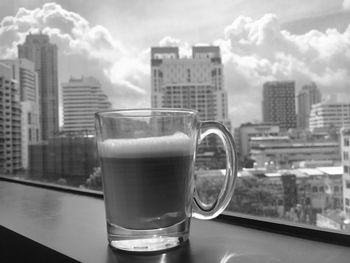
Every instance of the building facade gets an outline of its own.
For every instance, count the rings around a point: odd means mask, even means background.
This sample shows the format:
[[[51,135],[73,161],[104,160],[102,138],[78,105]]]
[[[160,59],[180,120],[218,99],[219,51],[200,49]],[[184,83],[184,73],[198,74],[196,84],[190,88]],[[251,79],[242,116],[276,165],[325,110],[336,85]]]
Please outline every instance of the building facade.
[[[85,184],[86,180],[93,171],[94,168],[99,166],[98,156],[95,149],[96,145],[96,140],[94,136],[89,136],[82,133],[81,134],[75,133],[74,136],[64,134],[50,139],[48,142],[35,145],[30,145],[29,149],[31,158],[30,159],[29,171],[31,178],[49,181],[50,182],[56,182],[61,179],[63,179],[70,185],[77,186]]]
[[[22,168],[21,153],[21,111],[19,91],[17,82],[13,78],[12,68],[10,66],[0,63],[0,173],[11,174],[15,173]]]
[[[89,131],[94,131],[95,125],[94,113],[103,110],[111,109],[111,104],[108,100],[107,96],[103,93],[100,83],[94,77],[83,77],[79,79],[70,78],[69,82],[62,84],[63,112],[63,130],[68,132]]]
[[[343,172],[343,199],[344,209],[343,209],[348,219],[349,217],[350,219],[350,127],[346,127],[348,128],[342,128],[341,131],[341,149]]]
[[[321,102],[322,97],[320,91],[317,87],[315,83],[311,83],[310,85],[306,85],[302,87],[297,96],[297,127],[301,129],[308,129],[309,127],[309,117],[312,105]]]
[[[309,122],[310,130],[315,132],[328,130],[332,128],[338,131],[341,127],[350,126],[350,103],[318,103],[313,105],[310,114],[310,118]]]
[[[179,56],[179,47],[153,47],[151,50],[151,105],[155,108],[181,108],[194,109],[198,111],[201,120],[214,120],[224,123],[230,130],[230,123],[228,117],[228,112],[227,95],[224,88],[223,77],[223,67],[219,47],[213,46],[199,46],[192,48],[192,57],[186,58]]]
[[[263,84],[263,100],[262,102],[263,122],[272,122],[277,124],[283,132],[291,128],[296,128],[296,120],[295,97],[295,85],[294,81],[270,81]]]
[[[272,162],[277,167],[284,169],[291,168],[298,165],[301,162],[311,160],[315,161],[326,160],[332,160],[334,165],[340,162],[341,159],[339,151],[339,141],[317,141],[313,142],[297,141],[292,140],[288,137],[281,136],[279,137],[259,137],[251,138],[251,158],[254,159],[258,167],[263,167]]]
[[[241,159],[249,155],[250,151],[250,142],[251,138],[257,137],[270,136],[278,136],[280,131],[280,128],[276,125],[271,124],[273,123],[246,123],[248,124],[243,124],[238,128],[235,129],[234,136],[236,142],[238,147],[239,155]]]
[[[50,43],[49,36],[39,33],[41,34],[31,34],[27,35],[24,43],[18,46],[18,58],[26,58],[34,63],[35,70],[38,74],[39,91],[40,123],[41,131],[39,132],[42,140],[46,141],[57,133],[59,129],[59,112],[58,74],[57,69],[58,65],[57,58],[57,45]]]
[[[40,125],[39,96],[38,77],[34,67],[34,63],[26,59],[17,59],[13,60],[1,60],[0,62],[4,63],[12,68],[13,78],[18,84],[20,97],[21,111],[21,136],[22,158],[22,167],[26,170],[28,167],[28,161],[29,157],[28,148],[30,144],[35,144],[40,143],[40,130],[41,132]]]

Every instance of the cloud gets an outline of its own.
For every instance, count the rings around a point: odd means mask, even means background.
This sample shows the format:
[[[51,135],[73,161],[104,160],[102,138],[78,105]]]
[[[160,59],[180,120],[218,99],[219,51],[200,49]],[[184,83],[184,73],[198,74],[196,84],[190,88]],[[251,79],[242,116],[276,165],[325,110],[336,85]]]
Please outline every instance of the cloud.
[[[192,52],[191,50],[192,48],[190,44],[179,39],[174,38],[170,36],[166,36],[159,41],[159,46],[163,47],[166,46],[175,47],[179,47],[179,53],[180,57],[190,57]]]
[[[272,14],[267,14],[256,20],[242,16],[237,18],[224,29],[224,38],[215,41],[221,48],[225,69],[225,84],[229,94],[229,103],[231,104],[230,111],[234,125],[244,121],[261,120],[262,84],[268,80],[295,80],[297,89],[312,81],[316,82],[322,93],[326,96],[337,94],[339,98],[350,101],[349,85],[350,81],[350,26],[343,34],[334,29],[329,29],[324,32],[314,30],[302,35],[296,35],[280,29],[280,22],[277,16]]]
[[[297,91],[303,85],[314,81],[321,90],[325,97],[336,95],[340,98],[350,101],[349,89],[350,77],[350,25],[343,33],[331,28],[324,31],[312,30],[304,34],[297,35],[282,29],[280,19],[274,14],[267,14],[258,19],[242,16],[235,18],[232,23],[223,28],[223,33],[222,37],[212,41],[212,44],[220,46],[224,65],[225,86],[229,96],[229,113],[234,127],[245,121],[261,120],[262,84],[269,80],[295,80]],[[8,58],[17,56],[17,44],[22,43],[28,32],[36,32],[40,30],[50,36],[52,42],[56,43],[59,49],[60,77],[61,81],[67,81],[70,75],[92,75],[99,79],[115,106],[119,108],[131,107],[147,107],[150,103],[150,73],[149,62],[150,46],[136,52],[132,47],[125,47],[117,37],[112,35],[108,29],[100,25],[92,25],[83,17],[76,13],[63,9],[59,4],[50,3],[32,10],[20,8],[15,16],[4,17],[0,24],[0,56]],[[181,56],[190,56],[192,46],[200,43],[189,43],[185,40],[168,35],[154,45],[165,46],[179,46]],[[343,7],[348,9],[350,1],[343,1]]]
[[[133,55],[114,37],[110,33],[106,28],[100,25],[93,26],[84,18],[76,13],[66,10],[56,3],[48,3],[39,8],[29,10],[24,8],[20,8],[15,16],[4,17],[0,24],[0,57],[5,58],[13,58],[17,56],[17,45],[24,42],[26,35],[30,32],[35,33],[40,31],[45,34],[49,35],[51,42],[57,44],[59,53],[59,69],[62,82],[67,81],[70,75],[78,74],[81,75],[90,74],[100,79],[106,92],[114,103],[114,107],[127,107],[127,103],[138,98],[143,101],[138,103],[141,105],[146,103],[141,97],[147,93],[149,88],[144,80],[148,74],[148,61],[138,59]]]
[[[350,0],[344,0],[342,4],[344,10],[350,10]]]

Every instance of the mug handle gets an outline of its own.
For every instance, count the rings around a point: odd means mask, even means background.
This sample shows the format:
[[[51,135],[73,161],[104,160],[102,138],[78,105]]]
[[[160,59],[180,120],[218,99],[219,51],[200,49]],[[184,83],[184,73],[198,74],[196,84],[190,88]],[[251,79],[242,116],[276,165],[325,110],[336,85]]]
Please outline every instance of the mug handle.
[[[194,189],[194,203],[192,215],[194,218],[203,219],[211,219],[216,217],[226,208],[230,201],[232,196],[237,178],[238,163],[237,162],[237,148],[235,144],[234,140],[231,134],[224,125],[218,122],[214,121],[206,121],[201,123],[200,128],[200,135],[198,143],[199,145],[205,137],[211,134],[216,134],[222,141],[225,149],[226,155],[226,171],[225,180],[218,197],[216,201],[212,204],[207,204],[201,201],[198,195],[197,188]]]

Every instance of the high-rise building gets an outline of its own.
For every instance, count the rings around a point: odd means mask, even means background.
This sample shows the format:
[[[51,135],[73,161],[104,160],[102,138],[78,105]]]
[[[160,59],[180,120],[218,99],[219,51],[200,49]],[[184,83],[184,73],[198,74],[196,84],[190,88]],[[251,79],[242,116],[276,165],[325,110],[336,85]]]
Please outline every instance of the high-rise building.
[[[309,127],[309,117],[312,105],[321,102],[321,93],[319,89],[317,87],[315,83],[310,83],[312,84],[303,86],[297,96],[297,127],[301,129],[308,129]]]
[[[263,122],[270,122],[275,123],[280,126],[281,131],[290,129],[291,128],[296,128],[296,121],[295,98],[295,81],[272,81],[264,83],[263,88],[263,99],[262,103],[263,113]]]
[[[19,92],[17,83],[13,78],[12,68],[10,66],[0,63],[0,173],[12,174],[21,169],[21,112]]]
[[[192,48],[192,57],[180,57],[178,47],[153,47],[151,50],[151,105],[155,108],[181,108],[196,109],[199,113],[201,120],[214,120],[222,122],[230,129],[230,123],[228,117],[228,111],[227,96],[223,82],[223,66],[221,61],[220,48],[215,46],[198,46]]]
[[[14,60],[0,60],[0,62],[4,63],[12,68],[12,76],[14,80],[18,83],[20,99],[21,111],[21,131],[22,163],[22,167],[26,169],[28,168],[28,148],[30,144],[36,144],[40,142],[40,123],[39,100],[38,77],[34,67],[34,63],[26,59],[16,59]]]
[[[18,45],[18,54],[19,58],[26,58],[33,62],[34,62],[35,69],[38,74],[39,90],[39,100],[41,124],[41,140],[47,141],[49,137],[53,136],[59,131],[59,112],[58,77],[57,66],[58,68],[57,55],[57,45],[50,43],[50,38],[46,35],[41,33],[39,34],[30,34],[26,36],[26,40],[22,45]]]
[[[313,105],[310,113],[309,126],[311,131],[326,131],[332,128],[339,132],[339,128],[345,127],[350,125],[350,103],[338,103],[325,102],[319,103]]]
[[[70,78],[69,82],[62,84],[63,112],[64,131],[78,132],[79,131],[93,131],[95,126],[94,117],[94,113],[98,111],[110,109],[111,105],[107,97],[102,90],[99,82],[94,77],[83,77],[79,79]]]
[[[343,209],[348,219],[350,219],[350,127],[346,128],[342,128],[340,133],[341,135],[341,152],[342,156],[343,176],[343,205],[344,209]]]

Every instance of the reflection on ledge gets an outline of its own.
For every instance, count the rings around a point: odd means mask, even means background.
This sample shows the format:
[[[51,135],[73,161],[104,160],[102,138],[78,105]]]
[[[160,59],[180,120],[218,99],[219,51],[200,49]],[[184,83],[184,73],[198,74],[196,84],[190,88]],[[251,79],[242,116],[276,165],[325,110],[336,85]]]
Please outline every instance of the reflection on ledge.
[[[171,249],[166,251],[154,252],[143,253],[143,252],[134,253],[118,250],[116,250],[109,247],[108,250],[108,255],[109,261],[113,262],[130,263],[139,263],[150,262],[159,263],[182,262],[194,262],[192,255],[191,256],[190,242],[185,242],[182,246]]]

